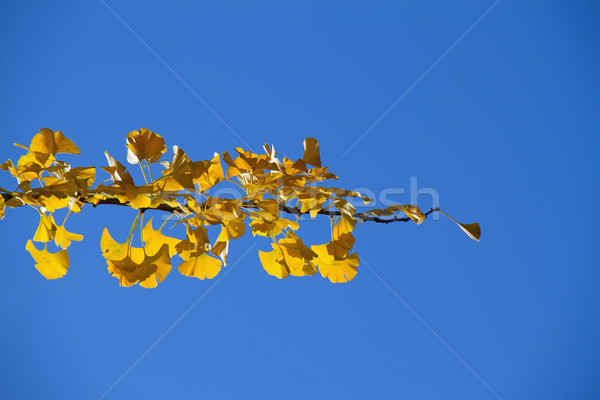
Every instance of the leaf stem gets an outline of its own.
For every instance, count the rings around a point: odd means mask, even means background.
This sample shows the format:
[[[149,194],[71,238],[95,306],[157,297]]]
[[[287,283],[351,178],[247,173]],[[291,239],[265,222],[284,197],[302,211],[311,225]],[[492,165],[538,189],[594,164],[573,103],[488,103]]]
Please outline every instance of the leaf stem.
[[[330,233],[332,241],[333,241],[334,231],[334,217],[332,216],[330,216]]]
[[[138,164],[139,165],[141,170],[146,184],[148,184],[148,181],[142,165],[141,161],[139,161]]]
[[[245,187],[242,185],[228,178],[224,180],[231,183],[232,183],[236,185],[242,189],[246,191],[247,191]]]
[[[142,213],[142,211],[140,210],[137,215],[131,227],[129,235],[127,239],[128,245],[128,255],[130,255],[131,245],[131,244],[137,223]]]
[[[144,212],[141,212],[140,225],[140,237],[142,245],[143,248],[144,246],[143,230],[143,226]]]
[[[64,226],[66,222],[66,221],[70,214],[72,210],[70,208],[66,215],[63,221],[62,227],[63,226]]]
[[[160,227],[159,230],[163,230],[162,229],[164,226],[168,221],[174,214],[170,214],[169,217],[167,217]]]
[[[149,160],[144,160],[146,161],[146,165],[148,169],[150,180],[150,182],[153,182],[153,178],[151,172],[150,165],[148,161]]]
[[[204,198],[208,200],[208,196],[204,193],[206,193],[206,189],[204,188],[202,184],[198,183],[198,185],[202,191],[198,191],[198,193],[204,197]]]

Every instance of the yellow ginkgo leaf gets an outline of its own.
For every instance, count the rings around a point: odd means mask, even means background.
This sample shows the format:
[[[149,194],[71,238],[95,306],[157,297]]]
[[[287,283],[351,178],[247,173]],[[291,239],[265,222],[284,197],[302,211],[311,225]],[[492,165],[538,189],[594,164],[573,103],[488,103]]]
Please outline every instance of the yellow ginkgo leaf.
[[[136,192],[134,196],[130,196],[128,193],[126,196],[132,208],[137,209],[143,208],[147,208],[151,205],[152,199],[151,197],[146,194],[142,193],[138,191],[139,192]]]
[[[165,244],[169,245],[168,246],[169,253],[171,257],[177,254],[176,245],[182,241],[179,239],[175,238],[162,234],[160,229],[155,231],[152,226],[152,217],[146,225],[142,230],[142,234],[144,241],[144,247],[148,254],[154,254]]]
[[[54,155],[58,153],[80,154],[80,150],[71,140],[67,138],[59,131],[55,132],[50,129],[44,128],[39,130],[41,132],[34,136],[28,149],[32,152],[49,155]],[[21,145],[15,144],[20,147],[27,148]]]
[[[293,175],[304,174],[308,173],[308,168],[305,161],[303,159],[299,159],[295,161],[285,158],[282,166],[284,171],[286,175]]]
[[[316,269],[310,261],[318,255],[304,244],[301,239],[292,233],[290,233],[290,237],[283,238],[278,241],[283,256],[283,260],[289,269],[291,275],[296,276],[314,275],[316,273]]]
[[[13,163],[10,159],[4,162],[5,163],[0,164],[0,169],[5,171],[10,172],[13,177],[17,177],[18,175],[16,168]]]
[[[65,229],[64,225],[62,225],[57,227],[54,240],[55,240],[56,245],[64,249],[69,247],[72,241],[83,241],[83,235],[69,232]]]
[[[73,182],[79,190],[85,190],[89,188],[93,183],[95,179],[96,175],[96,167],[76,167],[72,168],[65,174],[64,179],[69,182]]]
[[[270,220],[263,215],[264,213],[257,212],[250,215],[253,220],[249,224],[250,227],[254,236],[259,235],[267,237],[277,236],[285,229],[298,230],[299,226],[297,222],[282,218]]]
[[[10,199],[5,201],[5,205],[9,207],[14,208],[22,206],[22,205],[26,203],[23,201],[21,197],[17,196],[11,198]]]
[[[140,286],[146,288],[153,288],[158,286],[158,283],[162,282],[171,271],[170,252],[169,245],[165,243],[154,255],[149,257],[149,261],[157,267],[154,273],[144,280],[139,283]]]
[[[439,210],[436,210],[446,216],[457,224],[468,236],[474,240],[479,241],[481,236],[481,232],[480,225],[477,223],[463,224],[459,222],[446,213]]]
[[[230,156],[228,152],[223,152],[222,155],[223,160],[228,164],[227,178],[231,178],[239,175],[245,172],[251,172],[252,168],[244,158],[238,157],[234,159]]]
[[[158,161],[166,150],[165,140],[159,135],[144,128],[140,128],[140,131],[132,131],[127,135],[126,144],[128,149],[127,156],[128,163],[136,164],[143,160],[145,160],[150,163]]]
[[[259,256],[261,263],[263,267],[267,273],[280,279],[286,278],[290,274],[290,270],[285,263],[280,261],[283,260],[283,256],[282,252],[280,248],[277,244],[273,243],[273,251],[267,252],[259,251]]]
[[[66,274],[69,267],[69,259],[67,250],[61,250],[56,253],[51,253],[45,248],[42,250],[37,250],[31,240],[27,240],[26,249],[31,255],[36,262],[35,267],[46,279],[56,279],[61,278]]]
[[[270,252],[265,252],[259,251],[259,257],[266,272],[280,279],[282,279],[290,275],[302,277],[300,276],[315,275],[316,269],[311,260],[318,256],[317,254],[304,244],[300,238],[289,231],[288,237],[280,239],[277,243],[272,243],[273,250]]]
[[[113,182],[122,182],[127,183],[133,185],[134,183],[133,179],[131,175],[121,163],[105,151],[105,155],[109,164],[109,167],[102,167],[101,169],[107,172],[111,175]]]
[[[193,182],[200,186],[201,191],[205,191],[225,179],[224,173],[222,167],[219,154],[216,152],[212,160],[200,161],[193,163],[194,167],[192,172],[193,178]]]
[[[51,213],[58,209],[60,209],[68,207],[71,199],[67,194],[61,193],[57,193],[48,196],[44,195],[40,196],[40,201],[44,206],[45,210]]]
[[[41,214],[39,224],[37,229],[34,235],[33,240],[39,242],[47,242],[54,239],[56,232],[57,228],[56,224],[52,215]]]
[[[29,181],[40,178],[42,173],[48,165],[39,162],[32,152],[30,152],[25,155],[21,156],[18,161],[16,169],[14,170],[14,174],[18,179],[20,181]],[[54,161],[52,156],[52,159],[48,158],[50,162]]]
[[[215,277],[220,272],[221,266],[221,261],[218,259],[205,254],[200,254],[199,256],[190,258],[190,259],[182,262],[178,268],[181,274],[190,277],[196,277],[202,280],[206,278],[211,279]]]
[[[359,258],[357,253],[353,253],[343,257],[341,257],[335,254],[336,250],[332,242],[327,244],[311,246],[312,250],[318,255],[316,261],[319,271],[324,278],[327,277],[332,283],[347,282],[353,279],[357,273],[357,267],[359,264]]]
[[[126,257],[120,260],[107,260],[108,270],[114,277],[118,278],[121,286],[128,287],[137,283],[141,280],[145,280],[155,273],[157,268],[154,264],[147,262],[143,257],[140,263],[135,261],[132,258],[134,254],[136,255],[140,254],[139,249],[135,249],[131,248],[132,256],[127,255]]]
[[[352,232],[356,223],[354,216],[355,212],[355,207],[347,201],[342,199],[338,199],[334,201],[335,207],[340,211],[341,217],[334,229],[334,238],[336,238],[343,234],[350,233]]]
[[[5,204],[4,197],[0,195],[0,219],[3,219],[5,216],[5,211],[4,213],[5,208]]]
[[[171,269],[168,245],[164,244],[155,255],[147,255],[142,248],[126,247],[125,256],[121,259],[107,259],[108,269],[111,274],[119,279],[120,285],[128,287],[140,282],[140,286],[149,288],[157,286],[157,282],[161,282],[167,276]],[[148,282],[144,283],[147,279]]]
[[[354,244],[355,240],[354,236],[350,233],[345,233],[336,237],[334,241],[329,244],[332,248],[332,253],[337,257],[344,257],[348,255],[352,249]]]
[[[319,270],[322,276],[328,278],[333,283],[349,282],[354,278],[357,273],[357,267],[359,264],[359,258],[357,253],[353,253],[342,260],[336,260],[330,264],[324,263],[318,264]]]
[[[200,255],[210,250],[210,244],[206,227],[201,226],[194,229],[188,226],[186,233],[187,235],[186,239],[180,241],[176,244],[175,249],[178,255],[185,260],[189,260]]]
[[[315,167],[321,167],[321,163],[320,154],[319,144],[317,140],[313,138],[306,138],[304,141],[304,152],[303,161],[306,163],[311,165]]]
[[[481,231],[479,223],[474,223],[466,224],[458,223],[460,227],[468,236],[477,241],[479,241],[481,236]]]
[[[68,206],[70,211],[75,214],[80,212],[85,203],[79,200],[74,199],[76,198],[71,198],[71,199]]]
[[[160,191],[179,191],[183,189],[193,192],[195,191],[192,170],[194,166],[183,150],[177,146],[173,146],[173,160],[168,164],[168,168],[162,171],[163,176],[154,182],[155,187]]]
[[[309,186],[297,191],[298,200],[301,204],[301,212],[303,213],[310,212],[311,218],[315,218],[317,214],[322,208],[324,204],[329,198],[330,193],[328,188],[315,187]]]
[[[101,246],[104,256],[107,260],[109,272],[119,279],[122,286],[131,286],[139,281],[143,281],[154,275],[161,281],[169,272],[171,268],[169,250],[167,243],[162,245],[155,254],[148,253],[145,249],[133,247],[129,246],[128,242],[122,243],[115,242],[105,227],[101,240]]]
[[[229,246],[229,241],[224,242],[220,241],[216,241],[214,245],[212,246],[211,251],[212,254],[219,257],[222,260],[224,265],[227,265],[226,260],[228,254]]]
[[[111,259],[118,260],[125,258],[127,256],[128,248],[128,243],[119,243],[114,240],[110,234],[107,228],[104,228],[103,232],[101,236],[101,241],[100,243],[102,251],[103,256],[107,259]]]
[[[56,158],[51,154],[42,153],[30,151],[28,153],[20,157],[17,163],[16,172],[21,175],[25,169],[32,164],[37,165],[43,169],[49,168],[51,164],[56,161]],[[18,147],[22,147],[27,148],[23,146],[17,145]]]
[[[234,219],[229,221],[224,222],[220,233],[217,240],[225,242],[231,239],[237,239],[242,236],[245,232],[245,225],[242,219]]]
[[[417,206],[411,205],[407,205],[406,207],[405,205],[403,212],[413,221],[418,224],[422,223],[426,218],[426,217]]]
[[[280,208],[279,202],[275,199],[261,199],[256,202],[260,210],[266,213],[271,215],[274,218],[278,218],[280,214]]]

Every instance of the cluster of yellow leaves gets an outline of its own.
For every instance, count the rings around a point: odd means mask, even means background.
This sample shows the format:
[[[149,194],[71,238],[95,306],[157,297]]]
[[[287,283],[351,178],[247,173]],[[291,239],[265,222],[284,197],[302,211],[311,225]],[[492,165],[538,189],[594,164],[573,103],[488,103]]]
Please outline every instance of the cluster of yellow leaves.
[[[130,171],[110,154],[105,153],[108,165],[101,168],[110,177],[92,189],[96,176],[96,167],[75,167],[55,157],[58,153],[79,154],[80,149],[60,132],[44,129],[34,136],[29,147],[16,145],[28,151],[14,164],[10,159],[0,166],[18,180],[16,190],[10,191],[0,188],[0,217],[4,217],[5,208],[28,205],[38,210],[41,219],[32,240],[28,241],[26,247],[34,259],[39,272],[49,280],[65,276],[69,266],[68,248],[72,241],[81,241],[84,236],[66,231],[65,224],[68,216],[80,212],[85,205],[109,204],[126,206],[138,211],[127,240],[122,243],[116,242],[105,227],[101,240],[101,248],[109,272],[124,286],[138,285],[148,288],[156,287],[172,270],[171,260],[176,255],[182,259],[178,268],[181,274],[202,279],[215,277],[226,263],[230,242],[244,236],[248,224],[253,235],[271,238],[272,251],[259,251],[259,258],[267,273],[278,278],[319,274],[333,282],[348,282],[357,274],[359,256],[352,252],[355,240],[353,232],[361,221],[403,213],[419,225],[427,216],[415,205],[394,205],[384,209],[373,209],[359,215],[348,198],[359,198],[366,204],[372,200],[356,192],[333,187],[319,186],[320,182],[338,178],[322,166],[318,141],[312,137],[305,140],[303,157],[295,160],[285,157],[279,160],[273,145],[265,144],[263,155],[237,148],[235,157],[226,152],[216,153],[210,160],[192,161],[181,148],[174,146],[171,161],[160,161],[167,149],[164,139],[154,132],[142,128],[128,134],[126,139],[127,161],[140,167],[143,183],[137,185]],[[321,214],[331,218],[331,240],[326,244],[306,245],[296,233],[300,228],[298,218],[303,215],[314,217]],[[154,209],[168,212],[184,225],[186,234],[184,240],[167,236],[152,227],[152,218],[142,227],[144,213]],[[210,193],[213,187],[222,182],[237,185],[244,193],[238,198],[212,197]],[[461,224],[454,220],[472,239],[479,240],[479,224]],[[66,209],[65,222],[60,226],[55,223],[54,212]],[[139,220],[141,247],[134,247],[131,242]],[[212,245],[209,237],[209,227],[216,227],[218,233]],[[48,250],[48,243],[53,241],[58,249],[55,253]],[[38,250],[32,241],[45,243],[43,250]]]
[[[118,278],[121,286],[131,286],[138,283],[143,287],[149,288],[156,287],[159,281],[161,283],[171,270],[171,265],[170,260],[171,252],[168,239],[156,236],[151,234],[151,245],[140,248],[132,247],[130,243],[129,239],[124,243],[120,243],[115,241],[110,234],[107,228],[105,228],[102,235],[100,243],[103,255],[107,261],[108,266],[108,270],[114,277]],[[153,231],[151,219],[142,231]]]
[[[45,243],[43,250],[37,250],[31,239],[27,242],[26,249],[30,252],[36,263],[36,267],[40,273],[48,279],[56,279],[65,275],[69,266],[69,262],[68,253],[66,249],[70,246],[72,241],[83,241],[83,235],[77,234],[67,231],[64,225],[57,226],[51,213],[47,215],[43,212],[40,216],[40,221],[37,229],[33,237],[33,241]],[[55,253],[50,252],[47,248],[47,244],[53,240],[58,248],[62,249]]]
[[[29,147],[17,144],[17,146],[27,150],[26,154],[20,157],[16,165],[10,159],[0,165],[0,169],[7,171],[17,179],[19,194],[0,188],[2,192],[9,195],[7,201],[3,196],[0,208],[0,215],[4,216],[4,206],[17,207],[24,205],[29,205],[39,210],[40,220],[32,241],[45,243],[43,250],[38,250],[30,239],[25,246],[36,262],[35,266],[42,275],[49,279],[56,279],[65,275],[69,266],[68,248],[72,241],[81,241],[84,236],[68,232],[64,223],[58,227],[52,214],[57,210],[67,208],[70,214],[80,212],[83,204],[80,200],[95,180],[95,167],[72,168],[69,164],[56,158],[58,153],[79,154],[81,150],[60,132],[55,132],[49,129],[42,129],[33,138]],[[52,240],[60,250],[54,252],[48,251],[48,244]],[[32,187],[32,181],[39,182],[39,187]]]
[[[313,275],[317,272],[312,260],[318,255],[304,244],[300,238],[290,231],[288,237],[282,238],[272,244],[273,250],[270,252],[265,252],[259,251],[259,256],[262,264],[267,273],[280,278],[284,278],[290,275],[297,276]]]

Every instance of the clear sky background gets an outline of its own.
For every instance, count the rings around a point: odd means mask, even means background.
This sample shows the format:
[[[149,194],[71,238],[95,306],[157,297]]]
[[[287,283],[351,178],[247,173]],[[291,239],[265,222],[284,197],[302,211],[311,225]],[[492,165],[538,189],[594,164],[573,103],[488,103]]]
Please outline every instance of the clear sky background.
[[[415,224],[363,225],[356,231],[356,249],[363,262],[351,284],[333,284],[319,276],[278,280],[262,270],[256,250],[270,250],[268,239],[245,237],[231,244],[229,273],[206,294],[220,276],[209,282],[181,276],[175,269],[157,289],[123,288],[108,273],[98,242],[106,225],[118,240],[125,238],[136,212],[102,206],[69,218],[70,230],[85,234],[85,241],[70,246],[71,267],[65,278],[49,282],[37,272],[24,244],[34,234],[39,216],[29,208],[9,210],[0,225],[3,258],[0,285],[0,397],[4,399],[99,399],[142,355],[146,355],[104,398],[322,399],[600,399],[599,185],[600,111],[600,8],[595,1],[501,1],[342,159],[342,155],[495,3],[491,1],[365,2],[253,2],[184,2],[108,1],[109,6],[166,62],[166,67],[101,1],[1,3],[0,117],[3,161],[23,153],[11,143],[27,144],[40,127],[60,130],[80,147],[83,155],[64,157],[75,165],[106,166],[105,149],[125,163],[125,134],[140,127],[151,129],[199,160],[244,144],[190,91],[190,87],[254,150],[271,141],[282,155],[300,157],[305,136],[319,139],[323,162],[341,177],[338,186],[382,191],[404,189],[393,201],[410,203],[410,177],[439,194],[440,206],[461,221],[482,223],[482,242],[472,241],[447,219]],[[326,242],[329,221],[310,221],[298,232],[309,245]],[[432,205],[431,197],[419,196],[418,203],[425,211]],[[13,188],[14,180],[4,172],[0,186]]]

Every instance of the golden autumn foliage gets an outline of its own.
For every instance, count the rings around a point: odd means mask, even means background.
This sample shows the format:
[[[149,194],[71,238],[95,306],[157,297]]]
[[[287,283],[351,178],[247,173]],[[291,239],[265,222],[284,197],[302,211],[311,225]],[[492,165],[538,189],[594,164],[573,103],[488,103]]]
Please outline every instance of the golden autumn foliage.
[[[138,185],[125,166],[106,152],[107,165],[100,168],[108,178],[94,187],[97,167],[75,167],[55,157],[59,153],[80,154],[80,149],[60,132],[44,129],[34,136],[29,146],[15,144],[27,151],[15,164],[10,159],[0,165],[1,169],[11,174],[18,182],[14,192],[0,188],[0,218],[4,218],[6,207],[13,208],[28,205],[38,211],[40,219],[32,239],[27,242],[26,249],[34,259],[36,268],[47,279],[61,278],[67,273],[69,266],[68,249],[73,241],[83,241],[83,235],[69,232],[65,225],[69,216],[102,204],[125,206],[138,211],[128,236],[122,243],[114,239],[105,227],[102,234],[100,248],[110,274],[119,280],[121,286],[139,285],[146,288],[156,287],[171,272],[173,256],[181,259],[178,269],[182,275],[204,279],[215,278],[226,264],[230,242],[243,236],[248,230],[254,235],[271,239],[271,250],[259,251],[259,259],[267,273],[278,278],[310,276],[317,273],[333,282],[348,282],[356,276],[360,260],[354,248],[354,231],[360,223],[368,221],[384,223],[411,220],[420,225],[431,212],[439,212],[449,217],[470,237],[478,241],[480,237],[479,223],[462,224],[436,208],[424,213],[415,205],[393,205],[383,209],[372,209],[359,214],[348,198],[359,198],[367,205],[371,200],[357,192],[323,185],[324,181],[338,179],[321,162],[319,143],[314,137],[305,139],[303,157],[295,160],[285,157],[278,159],[273,145],[264,144],[265,154],[257,154],[236,147],[234,156],[225,151],[209,160],[192,161],[181,148],[174,146],[171,161],[161,160],[167,149],[164,139],[150,130],[142,128],[126,136],[127,162],[139,165],[144,182]],[[297,235],[302,215],[330,217],[331,223],[331,241],[323,244],[306,243]],[[176,217],[176,224],[184,224],[186,233],[184,238],[171,237],[161,232],[168,219],[156,230],[151,219],[143,223],[145,213],[152,210],[166,212]],[[211,197],[213,187],[227,182],[238,186],[244,194],[238,198]],[[66,209],[66,216],[61,225],[56,224],[54,212]],[[138,224],[142,247],[133,247],[132,242]],[[44,243],[44,248],[39,250],[33,241]],[[52,241],[57,251],[47,249]]]

